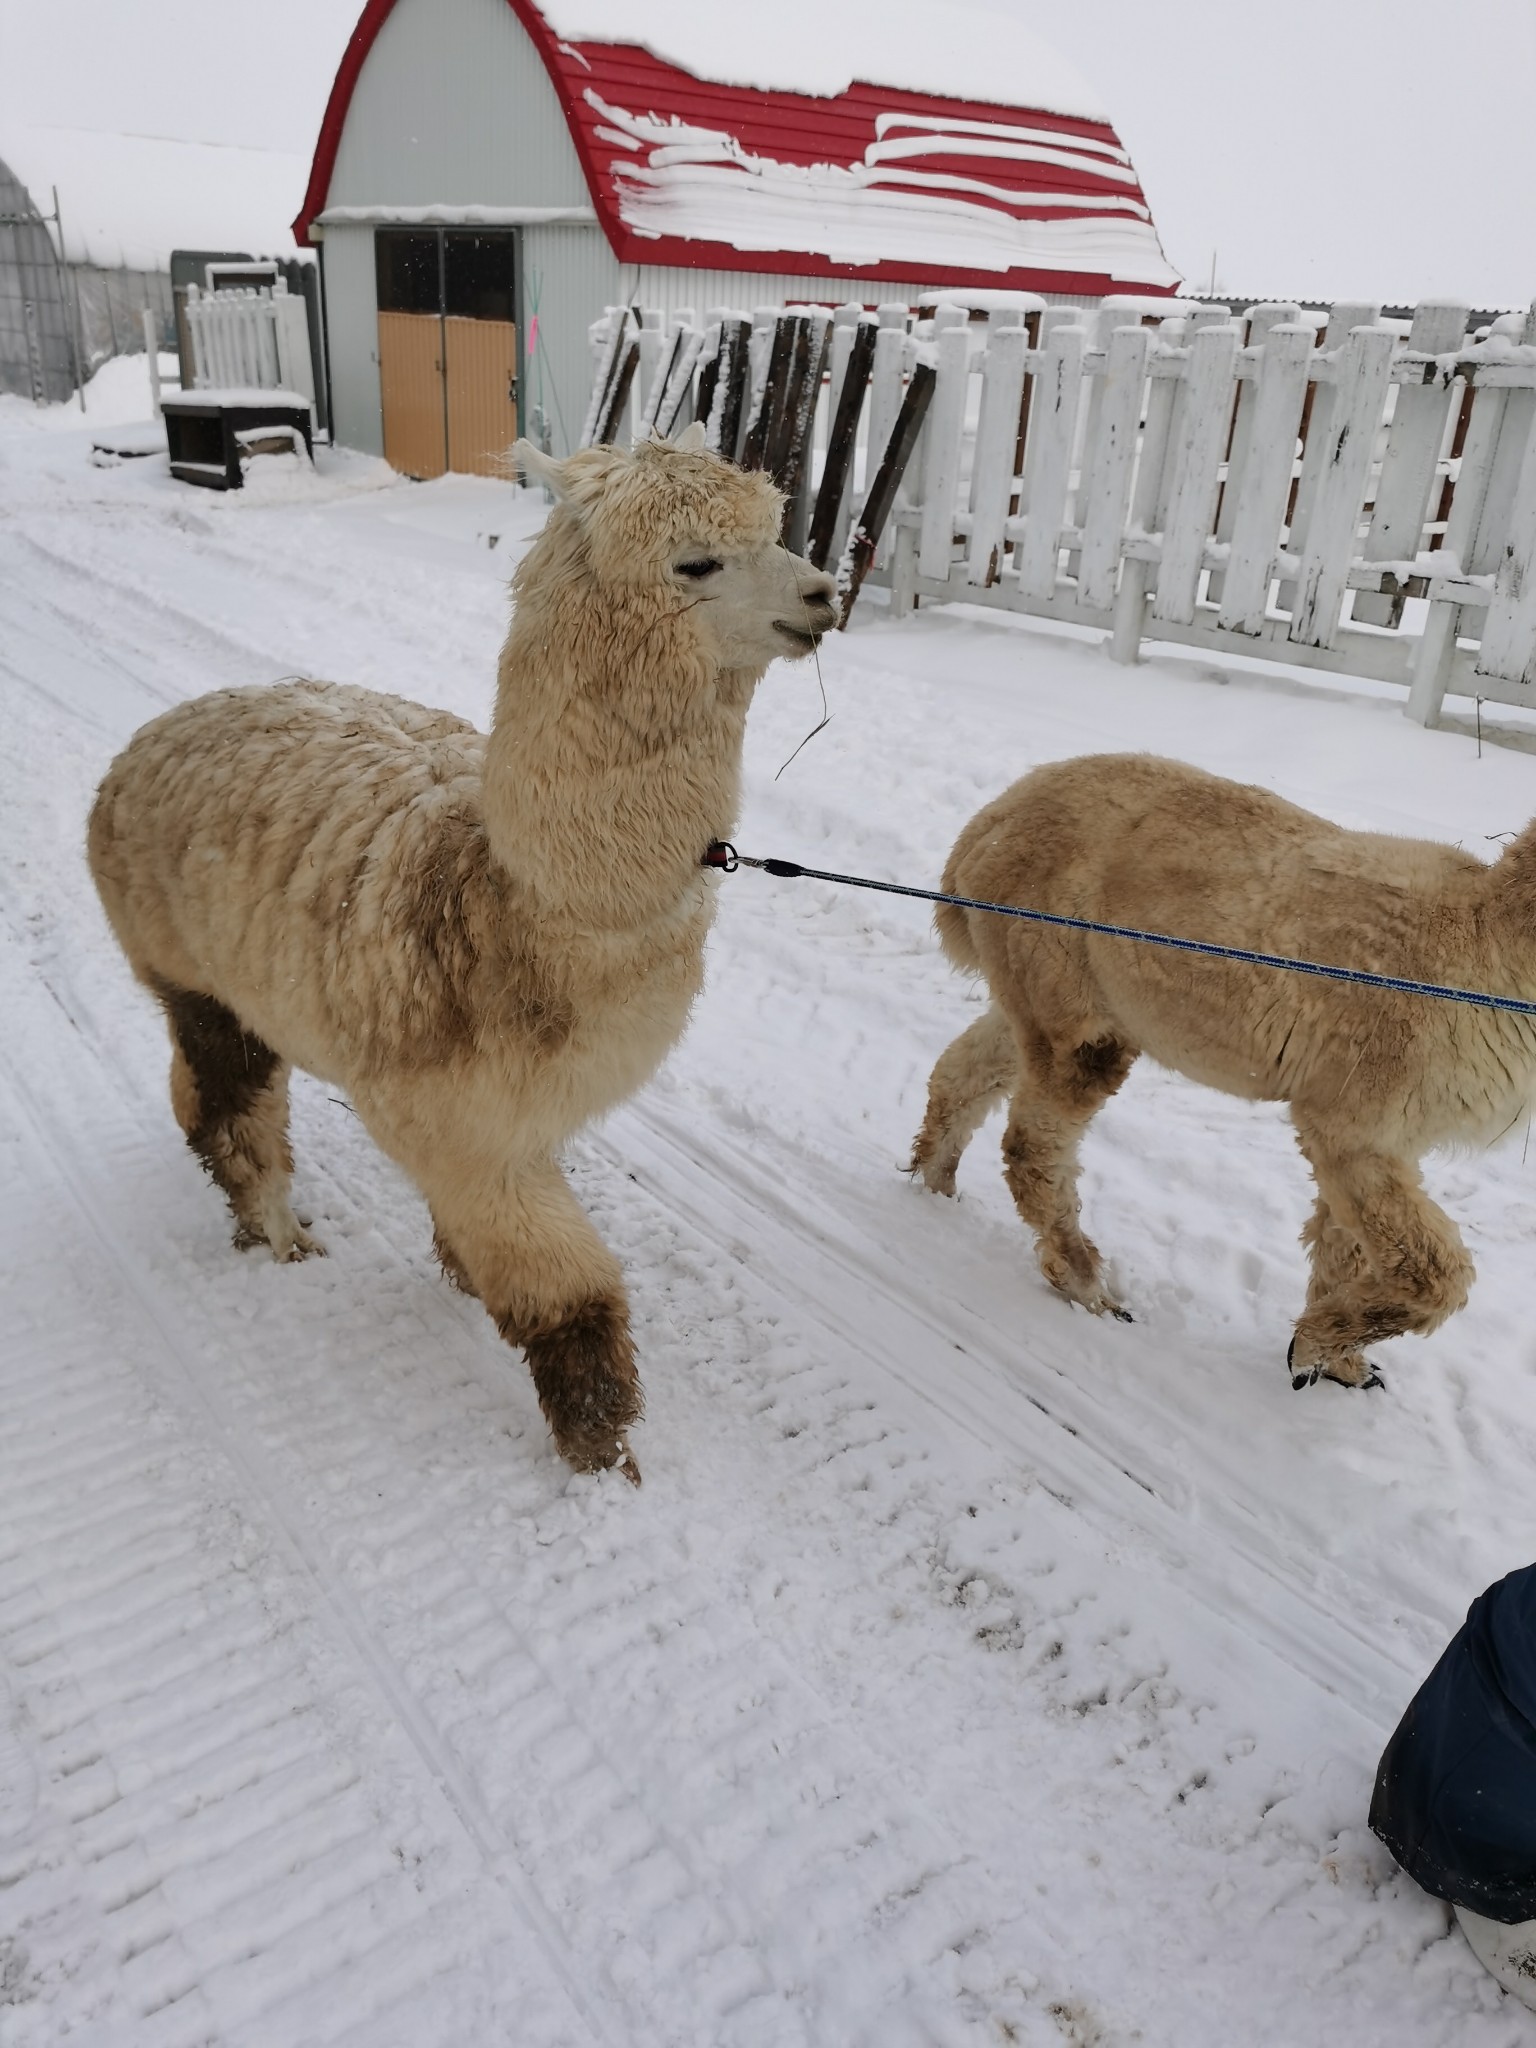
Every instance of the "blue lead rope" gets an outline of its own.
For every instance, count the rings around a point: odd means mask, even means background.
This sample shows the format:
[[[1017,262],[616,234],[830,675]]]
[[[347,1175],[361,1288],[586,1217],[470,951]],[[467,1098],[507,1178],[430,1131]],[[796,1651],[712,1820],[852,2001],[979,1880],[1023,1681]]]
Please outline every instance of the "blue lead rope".
[[[729,842],[711,842],[702,864],[729,873],[741,866],[761,870],[775,877],[813,879],[1000,915],[1072,930],[1125,939],[1199,955],[1284,970],[1404,994],[1442,999],[1525,1016],[1536,1016],[1536,1002],[1182,938],[1171,935],[811,868],[784,859],[741,856]]]

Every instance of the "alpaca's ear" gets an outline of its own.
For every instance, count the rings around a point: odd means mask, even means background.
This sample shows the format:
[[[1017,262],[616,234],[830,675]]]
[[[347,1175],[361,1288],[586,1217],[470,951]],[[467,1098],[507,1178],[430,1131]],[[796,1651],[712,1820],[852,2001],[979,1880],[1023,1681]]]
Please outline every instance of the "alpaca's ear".
[[[673,445],[680,452],[699,452],[705,450],[707,443],[707,434],[704,422],[695,420],[679,435]]]
[[[558,498],[563,499],[567,495],[563,487],[563,465],[524,438],[519,438],[510,452],[511,462],[522,474],[525,481],[542,483]]]

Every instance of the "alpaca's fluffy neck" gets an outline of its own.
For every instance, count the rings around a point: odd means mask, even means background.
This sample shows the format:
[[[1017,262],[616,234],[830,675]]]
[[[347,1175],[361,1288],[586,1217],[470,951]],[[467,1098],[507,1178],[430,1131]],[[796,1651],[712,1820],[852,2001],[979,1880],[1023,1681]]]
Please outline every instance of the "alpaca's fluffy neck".
[[[539,919],[596,939],[648,933],[676,917],[692,923],[707,902],[699,862],[710,840],[730,833],[737,813],[745,719],[759,672],[717,671],[678,633],[634,631],[637,621],[608,618],[602,631],[561,632],[549,605],[521,602],[502,654],[495,718],[486,761],[484,808],[490,852],[519,888],[531,892]],[[638,640],[646,645],[645,661],[615,662],[614,651]]]

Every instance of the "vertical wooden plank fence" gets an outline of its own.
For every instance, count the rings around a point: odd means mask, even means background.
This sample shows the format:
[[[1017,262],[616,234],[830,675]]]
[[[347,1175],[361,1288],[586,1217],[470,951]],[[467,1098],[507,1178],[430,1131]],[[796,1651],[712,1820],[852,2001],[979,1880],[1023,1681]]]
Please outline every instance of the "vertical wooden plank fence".
[[[886,586],[895,608],[954,599],[1105,628],[1114,658],[1132,663],[1150,638],[1374,677],[1404,687],[1410,715],[1432,723],[1447,692],[1536,705],[1536,308],[1470,334],[1464,305],[1428,300],[1405,329],[1362,301],[1336,304],[1325,325],[1283,302],[1247,308],[1111,300],[1092,313],[1020,298],[984,315],[945,303],[920,322],[903,306],[773,309],[669,317],[616,309],[593,329],[594,385],[584,439],[615,437],[635,378],[639,426],[668,432],[698,416],[713,447],[772,472],[788,493],[786,538],[838,573],[849,605],[863,584]]]

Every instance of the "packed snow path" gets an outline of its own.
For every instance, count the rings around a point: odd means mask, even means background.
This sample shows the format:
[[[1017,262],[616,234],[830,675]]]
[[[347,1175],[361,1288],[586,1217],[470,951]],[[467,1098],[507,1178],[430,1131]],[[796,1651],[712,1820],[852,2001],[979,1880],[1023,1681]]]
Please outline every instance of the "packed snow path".
[[[744,873],[724,881],[707,991],[688,1038],[656,1084],[572,1150],[575,1185],[629,1276],[648,1395],[642,1488],[571,1476],[554,1457],[523,1366],[435,1269],[424,1206],[327,1088],[296,1085],[297,1196],[331,1254],[297,1269],[242,1255],[168,1112],[164,1030],[110,943],[83,865],[84,811],[109,757],[145,717],[206,687],[306,672],[396,689],[486,721],[508,574],[543,507],[496,484],[402,485],[375,465],[326,456],[318,479],[275,463],[229,500],[172,485],[158,463],[92,468],[86,429],[0,401],[0,1158],[0,2044],[105,2048],[430,2048],[903,2048],[903,2044],[1209,2048],[1346,2038],[1359,2048],[1529,2048],[1536,2031],[1364,1828],[1382,1741],[1475,1592],[1535,1553],[1536,1351],[1530,1316],[1536,1169],[1523,1144],[1430,1168],[1481,1268],[1471,1307],[1432,1340],[1385,1347],[1386,1397],[1289,1388],[1284,1345],[1302,1290],[1307,1185],[1284,1119],[1140,1067],[1089,1139],[1084,1207],[1139,1321],[1105,1328],[1047,1293],[999,1179],[995,1122],[976,1139],[951,1205],[900,1174],[931,1061],[979,999],[943,967],[923,907]],[[1536,812],[1536,730],[1505,714],[1491,739],[1410,728],[1392,695],[1166,659],[1125,675],[1088,641],[950,612],[890,625],[875,602],[822,656],[833,723],[774,780],[821,706],[808,669],[771,672],[752,723],[743,848],[925,883],[975,805],[1034,761],[1104,746],[1153,748],[1266,783],[1347,823],[1456,838],[1475,848]]]

